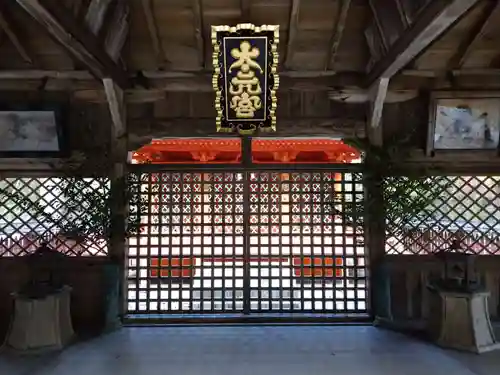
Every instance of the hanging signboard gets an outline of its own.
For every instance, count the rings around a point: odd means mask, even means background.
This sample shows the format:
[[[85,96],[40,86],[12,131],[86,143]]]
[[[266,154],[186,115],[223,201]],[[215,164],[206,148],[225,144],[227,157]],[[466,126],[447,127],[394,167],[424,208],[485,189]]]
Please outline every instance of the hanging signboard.
[[[211,33],[213,49],[213,63],[214,67],[213,86],[216,94],[215,103],[217,132],[231,132],[235,131],[241,134],[252,134],[258,131],[276,131],[276,124],[277,92],[279,81],[277,72],[278,60],[279,26],[275,25],[264,25],[259,27],[251,24],[240,24],[234,27],[226,26],[212,26]]]

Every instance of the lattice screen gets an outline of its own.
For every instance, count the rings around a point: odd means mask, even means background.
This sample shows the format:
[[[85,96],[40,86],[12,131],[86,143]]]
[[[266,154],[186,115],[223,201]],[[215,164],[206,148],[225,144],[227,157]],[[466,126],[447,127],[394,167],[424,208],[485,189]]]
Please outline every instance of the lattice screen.
[[[50,242],[50,246],[67,255],[78,256],[101,256],[107,254],[107,243],[104,239],[96,238],[75,238],[75,236],[63,235],[64,231],[68,232],[72,228],[85,226],[90,216],[99,214],[100,209],[96,207],[96,197],[107,197],[109,193],[109,179],[72,179],[51,177],[53,178],[8,178],[0,180],[0,256],[20,256],[28,254],[36,250],[42,239]],[[83,193],[70,197],[64,194],[64,190],[68,185],[77,183],[78,191]]]
[[[449,247],[452,239],[461,239],[462,247],[478,254],[500,254],[500,176],[442,176],[440,177],[431,177],[432,181],[440,181],[443,187],[442,191],[421,217],[415,218],[403,227],[397,229],[397,234],[388,231],[386,241],[386,254],[429,254]],[[447,183],[442,184],[443,180]]]
[[[129,205],[131,213],[140,216],[143,226],[141,232],[128,239],[128,313],[133,314],[161,313],[266,312],[295,312],[364,313],[368,312],[364,237],[361,228],[357,231],[338,214],[347,203],[359,204],[363,198],[363,186],[349,173],[341,171],[290,171],[222,171],[131,173],[129,182],[133,197],[147,200],[141,211],[137,200]]]

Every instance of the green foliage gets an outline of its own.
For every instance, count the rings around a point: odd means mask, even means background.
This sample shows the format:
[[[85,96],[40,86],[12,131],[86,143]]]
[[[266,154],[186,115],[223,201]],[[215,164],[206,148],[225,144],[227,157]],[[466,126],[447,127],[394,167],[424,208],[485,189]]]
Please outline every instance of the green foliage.
[[[366,138],[344,139],[345,143],[360,150],[365,156],[362,173],[355,174],[352,179],[358,183],[373,183],[375,189],[380,188],[383,199],[382,203],[375,197],[366,196],[355,201],[342,202],[342,214],[346,222],[350,222],[360,226],[364,225],[365,212],[385,216],[386,231],[388,235],[398,235],[405,231],[416,227],[421,221],[430,216],[435,209],[431,206],[439,196],[447,191],[450,183],[447,177],[429,176],[429,171],[424,169],[408,168],[399,162],[408,157],[411,147],[412,133],[404,136],[396,135],[385,142],[383,147],[372,145]]]
[[[103,178],[87,178],[66,177],[59,179],[57,188],[51,192],[55,197],[49,206],[42,204],[20,190],[0,188],[0,202],[8,202],[10,207],[27,214],[35,221],[48,224],[57,228],[58,232],[72,239],[89,240],[105,239],[109,241],[112,234],[111,229],[112,218],[111,211],[112,198],[108,180]],[[128,215],[126,219],[126,236],[136,235],[140,228],[140,212],[135,210],[135,213]],[[129,201],[140,203],[140,198],[137,194],[127,191],[124,197]]]

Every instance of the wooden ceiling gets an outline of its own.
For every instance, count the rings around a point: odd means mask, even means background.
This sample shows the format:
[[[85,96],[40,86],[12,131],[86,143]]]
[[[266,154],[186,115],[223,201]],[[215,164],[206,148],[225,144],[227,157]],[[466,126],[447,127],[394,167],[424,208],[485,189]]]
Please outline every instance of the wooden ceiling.
[[[352,90],[365,94],[375,92],[374,102],[386,100],[388,89],[409,90],[442,88],[469,89],[500,88],[500,5],[496,0],[58,0],[8,0],[0,3],[0,91],[18,90],[59,91],[71,94],[72,99],[88,102],[107,102],[102,79],[109,78],[123,90],[133,118],[142,119],[153,117],[161,123],[155,128],[150,123],[147,132],[172,133],[173,126],[182,133],[182,118],[198,118],[206,123],[214,116],[211,80],[211,56],[210,25],[232,25],[245,22],[280,25],[280,82],[278,118],[287,121],[319,122],[326,128],[325,121],[342,113],[342,126],[352,128],[360,118],[352,115],[353,109],[338,106],[329,99],[335,93]],[[372,113],[371,121],[377,122],[377,113]]]

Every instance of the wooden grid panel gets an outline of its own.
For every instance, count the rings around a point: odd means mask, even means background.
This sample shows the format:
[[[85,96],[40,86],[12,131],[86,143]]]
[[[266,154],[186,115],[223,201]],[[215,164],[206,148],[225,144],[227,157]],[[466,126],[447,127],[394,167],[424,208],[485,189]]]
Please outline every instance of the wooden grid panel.
[[[62,228],[78,223],[84,219],[86,215],[76,214],[70,206],[81,203],[80,208],[89,202],[79,202],[72,199],[70,204],[64,193],[64,188],[69,184],[75,183],[75,179],[52,177],[50,178],[3,178],[0,182],[0,256],[21,256],[31,253],[36,250],[42,240],[48,241],[50,246],[60,252],[70,256],[103,256],[108,254],[107,243],[104,239],[94,238],[87,238],[79,242],[62,235]],[[97,192],[109,194],[109,179],[82,178],[77,181],[86,192]]]
[[[259,312],[300,312],[367,313],[365,258],[362,231],[354,231],[332,208],[333,196],[339,204],[363,199],[362,184],[355,183],[350,173],[316,172],[180,172],[136,173],[130,177],[130,187],[141,196],[144,212],[139,212],[139,205],[131,204],[131,212],[140,214],[143,227],[140,233],[129,240],[127,310],[129,314],[153,314]]]
[[[147,202],[145,211],[141,213],[141,221],[144,225],[140,233],[129,240],[128,262],[128,313],[138,313],[235,312],[243,309],[243,178],[243,173],[233,172],[205,173],[177,172],[138,173],[130,186],[141,193],[143,202]]]
[[[363,195],[363,185],[354,182],[350,173],[318,172],[250,172],[250,259],[261,260],[250,264],[251,311],[262,312],[296,312],[367,313],[367,284],[365,266],[364,238],[362,231],[353,229],[335,210],[341,211],[342,204],[346,202],[361,202]],[[333,196],[338,204],[334,209],[331,205]]]
[[[395,236],[388,232],[386,240],[386,254],[431,254],[443,249],[447,249],[453,239],[460,239],[463,248],[479,255],[493,255],[500,254],[500,191],[500,176],[437,176],[429,178],[440,182],[443,187],[443,191],[439,196],[420,216],[404,227],[400,228]]]

